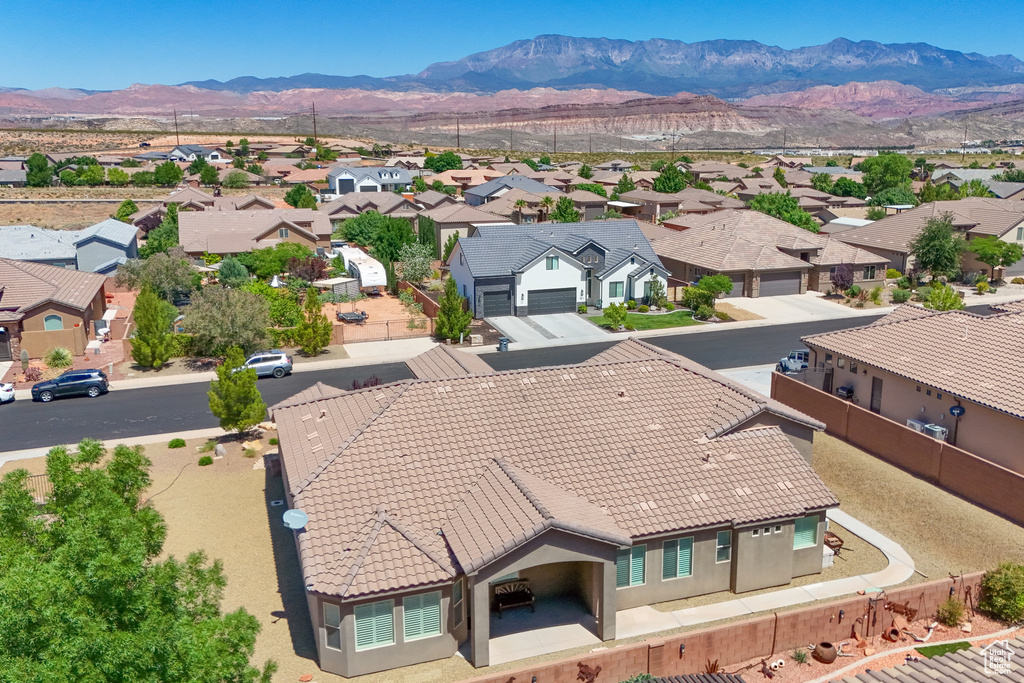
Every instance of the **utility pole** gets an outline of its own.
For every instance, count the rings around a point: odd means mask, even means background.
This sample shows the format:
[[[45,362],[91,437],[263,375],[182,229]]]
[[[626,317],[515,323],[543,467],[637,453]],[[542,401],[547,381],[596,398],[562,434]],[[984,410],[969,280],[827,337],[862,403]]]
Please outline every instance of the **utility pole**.
[[[968,130],[968,128],[965,124],[965,130],[962,149],[962,157],[961,162],[963,163],[965,160],[966,149]]]
[[[557,154],[557,128],[554,128],[553,133],[553,154]]]
[[[588,153],[592,154],[592,133],[588,133]]]
[[[511,155],[511,153],[513,149],[513,130],[510,126],[509,135],[509,151]]]
[[[173,108],[174,124],[176,140],[176,145],[180,145],[180,141],[178,127],[176,112],[176,107],[174,110]]]
[[[782,156],[785,156],[786,152],[787,140],[787,135],[788,131],[785,127],[784,130],[784,138],[782,152]]]
[[[318,138],[317,131],[316,117],[315,104],[314,100],[312,103],[312,114],[313,130],[313,134],[314,142],[317,142]]]
[[[457,149],[461,149],[460,126],[460,121],[459,116],[456,116],[457,130]]]

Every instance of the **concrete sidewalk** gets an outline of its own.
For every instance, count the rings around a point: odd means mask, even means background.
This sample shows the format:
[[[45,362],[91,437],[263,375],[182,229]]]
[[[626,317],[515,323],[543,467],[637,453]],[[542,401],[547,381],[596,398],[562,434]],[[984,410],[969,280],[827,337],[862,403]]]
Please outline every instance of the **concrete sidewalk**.
[[[155,434],[124,438],[113,439],[102,442],[108,449],[118,445],[134,446],[139,445],[147,445],[155,443],[166,443],[174,438],[191,439],[202,438],[209,439],[223,437],[229,433],[219,427],[214,428],[191,430],[176,432]],[[60,443],[52,446],[0,453],[0,465],[10,462],[41,457],[45,457],[48,452]],[[62,444],[72,446],[75,444]]]

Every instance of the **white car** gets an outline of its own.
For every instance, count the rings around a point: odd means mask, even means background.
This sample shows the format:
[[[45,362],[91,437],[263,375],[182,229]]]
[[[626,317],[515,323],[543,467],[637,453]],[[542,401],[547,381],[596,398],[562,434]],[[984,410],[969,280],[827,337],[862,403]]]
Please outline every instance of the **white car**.
[[[15,401],[15,386],[11,383],[0,383],[0,404]]]

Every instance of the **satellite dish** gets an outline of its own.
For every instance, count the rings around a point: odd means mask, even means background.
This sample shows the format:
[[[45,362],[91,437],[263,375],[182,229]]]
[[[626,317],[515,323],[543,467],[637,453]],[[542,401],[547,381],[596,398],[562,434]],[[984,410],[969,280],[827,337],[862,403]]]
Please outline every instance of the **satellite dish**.
[[[308,521],[308,517],[305,512],[300,509],[290,509],[283,513],[282,519],[285,526],[290,529],[297,530],[304,528]]]

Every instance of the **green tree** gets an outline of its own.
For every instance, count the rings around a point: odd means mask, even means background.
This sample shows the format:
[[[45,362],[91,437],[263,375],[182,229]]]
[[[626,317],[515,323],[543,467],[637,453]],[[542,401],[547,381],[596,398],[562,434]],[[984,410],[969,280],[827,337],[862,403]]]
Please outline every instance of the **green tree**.
[[[662,170],[667,162],[663,159],[659,159],[654,161],[651,165],[650,170],[654,172],[658,172]]]
[[[513,207],[518,215],[518,219],[517,223],[523,223],[523,214],[524,210],[528,207],[528,203],[524,198],[519,198],[513,203]]]
[[[969,182],[962,184],[957,193],[958,198],[975,197],[986,197],[990,198],[995,196],[989,189],[981,179],[972,179]]]
[[[975,255],[978,261],[984,263],[990,267],[990,278],[995,279],[994,271],[996,267],[1009,267],[1018,262],[1024,255],[1024,248],[1021,244],[1013,242],[1005,242],[994,236],[986,236],[973,239],[967,242],[966,249]]]
[[[910,173],[913,168],[913,162],[906,155],[895,153],[881,153],[876,156],[868,158],[857,167],[863,172],[863,182],[868,194],[873,196],[885,190],[895,188],[909,189],[911,184]]]
[[[338,153],[331,149],[320,145],[317,145],[315,149],[314,160],[325,162],[332,162],[338,159]]]
[[[154,171],[141,171],[132,174],[132,184],[138,187],[143,187],[152,186],[156,184]]]
[[[420,193],[425,192],[429,189],[426,182],[422,176],[415,176],[413,179],[413,189],[415,193]]]
[[[304,259],[312,255],[312,251],[304,245],[290,242],[283,242],[271,247],[253,250],[238,255],[237,259],[255,276],[261,278],[269,278],[284,272],[288,263],[292,258],[299,259]]]
[[[105,169],[97,164],[93,164],[79,169],[78,173],[79,177],[79,184],[94,186],[103,185],[106,181],[106,176]]]
[[[593,183],[583,183],[575,186],[576,189],[592,192],[603,197],[607,197],[607,190],[601,185]]]
[[[811,182],[813,188],[818,191],[821,192],[831,193],[834,185],[831,174],[827,173],[817,173],[812,175]]]
[[[538,162],[539,165],[543,165],[550,166],[552,162],[551,161],[551,157],[547,155],[542,155],[544,156],[539,157]]]
[[[249,142],[247,138],[240,138],[239,143],[238,154],[244,157],[248,156],[250,152],[249,146]]]
[[[218,184],[219,180],[219,174],[217,168],[211,165],[207,164],[199,170],[199,181],[204,185],[210,186]]]
[[[788,191],[784,193],[766,193],[755,196],[749,203],[749,208],[780,219],[814,233],[818,233],[820,228],[817,222],[811,215],[799,207],[797,198],[791,196]]]
[[[118,445],[110,452],[96,440],[84,440],[74,449],[60,445],[48,451],[45,467],[53,490],[40,509],[27,486],[28,472],[22,468],[4,475],[0,489],[0,680],[13,681],[93,682],[228,681],[235,683],[269,683],[277,665],[267,661],[262,673],[250,664],[261,623],[242,608],[224,615],[221,606],[226,581],[220,561],[209,563],[202,552],[191,553],[184,561],[165,556],[166,524],[157,509],[142,500],[150,484],[150,463],[141,446]]]
[[[602,312],[609,328],[613,330],[621,329],[627,320],[628,312],[628,306],[624,303],[612,303],[605,306]]]
[[[177,314],[175,307],[159,297],[151,288],[145,286],[137,298],[133,311],[136,328],[131,340],[132,358],[140,367],[160,369],[171,356],[173,351],[173,342],[170,332],[171,325]]]
[[[166,301],[172,301],[176,295],[191,292],[194,288],[195,271],[178,248],[170,254],[162,253],[156,254],[145,260],[131,259],[117,269],[115,280],[118,286],[133,288],[149,288]]]
[[[138,207],[134,201],[130,199],[124,199],[114,214],[113,218],[122,222],[130,223],[130,216],[139,211]]]
[[[625,173],[623,173],[615,188],[615,193],[619,195],[635,190],[636,186],[633,180]]]
[[[214,356],[225,352],[229,347],[238,346],[248,354],[267,344],[267,329],[270,325],[269,304],[264,298],[242,289],[231,289],[216,287],[208,287],[192,295],[190,305],[186,307],[184,324],[186,331],[195,336],[196,349],[199,355]]]
[[[1007,182],[1024,182],[1024,168],[1020,169],[1008,169],[999,174],[993,176],[993,180]]]
[[[471,311],[463,309],[466,299],[458,293],[457,284],[454,278],[449,277],[445,282],[443,295],[439,299],[439,307],[435,323],[435,336],[441,340],[448,339],[457,340],[463,335],[469,332],[472,315]]]
[[[963,236],[955,231],[950,213],[943,216],[929,219],[922,230],[909,244],[909,251],[915,257],[917,267],[930,273],[935,277],[953,275],[959,271],[962,255],[966,244]]]
[[[593,171],[592,167],[584,163],[577,171],[578,176],[585,179],[591,179],[593,176]]]
[[[209,162],[202,156],[198,156],[195,160],[191,162],[187,170],[187,174],[190,175],[198,174],[202,172],[202,170],[210,166]]]
[[[872,221],[876,221],[884,219],[887,215],[886,209],[880,207],[869,207],[866,212],[865,219]]]
[[[675,164],[668,164],[662,170],[660,174],[654,181],[654,191],[671,194],[683,190],[686,186],[686,180],[683,174]],[[621,189],[618,194],[622,194]]]
[[[303,353],[307,356],[318,356],[332,341],[333,325],[329,318],[323,313],[318,291],[313,287],[309,287],[306,291],[302,320],[295,331],[295,339]]]
[[[250,277],[248,270],[237,258],[231,257],[227,257],[220,262],[218,273],[218,278],[221,283],[230,287],[239,287],[249,281]]]
[[[417,236],[420,243],[429,247],[434,258],[437,258],[437,254],[435,228],[436,225],[434,220],[426,216],[421,215],[417,222]]]
[[[448,151],[438,155],[429,157],[424,161],[424,167],[437,173],[441,173],[448,170],[461,170],[463,167],[463,161],[458,155],[451,151]]]
[[[449,236],[450,237],[446,240],[442,254],[442,260],[447,263],[450,256],[459,239],[459,231],[456,231]]]
[[[244,171],[238,170],[234,170],[227,174],[222,184],[226,188],[236,189],[247,188],[250,184],[249,180]]]
[[[575,207],[571,198],[566,196],[558,199],[555,207],[549,216],[549,220],[561,223],[575,223],[580,221],[580,213]]]
[[[154,171],[154,180],[157,185],[166,186],[175,186],[180,183],[183,177],[183,170],[172,161],[168,160],[157,166]]]
[[[526,165],[534,171],[538,171],[538,166],[536,162],[532,159],[528,158],[523,158],[518,162]]]
[[[107,179],[109,184],[113,186],[122,187],[128,184],[131,179],[130,175],[121,169],[114,167],[112,167],[107,170]]]
[[[59,177],[60,183],[65,186],[74,186],[79,184],[79,177],[72,169],[66,169],[60,172]]]
[[[965,305],[958,292],[952,287],[937,281],[930,285],[930,292],[927,301],[924,302],[924,307],[938,311],[963,310]]]
[[[268,154],[264,151],[260,151],[256,156],[257,160],[263,162],[268,160],[269,158]]]
[[[303,201],[304,197],[308,197],[312,200],[315,207],[315,200],[308,186],[304,184],[297,184],[287,191],[284,197],[285,202],[291,206],[297,208],[305,208],[299,205]]]
[[[648,290],[645,298],[649,306],[664,307],[668,302],[664,285],[661,279],[653,276],[649,281]]]
[[[550,213],[555,207],[555,201],[552,196],[548,195],[543,197],[539,203],[539,208],[541,212],[540,220],[547,220]]]
[[[732,292],[734,284],[731,278],[727,275],[719,273],[714,275],[709,275],[702,277],[698,284],[699,288],[709,292],[713,295],[714,299],[717,299],[719,294],[728,294]]]
[[[918,199],[910,189],[902,187],[894,187],[884,189],[873,196],[867,201],[868,206],[918,205]]]
[[[54,173],[54,169],[50,167],[46,158],[43,154],[36,152],[29,156],[26,162],[27,169],[26,180],[26,184],[31,187],[47,187],[51,185]]]
[[[142,166],[142,163],[138,160],[129,157],[122,160],[120,166],[123,168],[137,168]]]
[[[828,167],[838,167],[838,164],[839,165],[837,161],[832,159],[828,159],[830,160],[827,160],[825,166]]]
[[[402,264],[402,271],[403,279],[412,284],[418,284],[433,272],[433,265],[434,251],[431,245],[425,245],[417,242],[405,244],[400,249],[397,260]]]
[[[208,395],[211,412],[218,418],[221,428],[225,430],[234,430],[241,433],[247,432],[261,422],[266,416],[267,408],[257,387],[257,372],[251,368],[244,368],[245,356],[242,349],[237,346],[231,346],[227,351],[224,363],[216,369],[217,379],[212,381]]]
[[[139,249],[140,258],[146,259],[155,254],[167,252],[178,245],[178,204],[171,203],[167,207],[165,215],[160,225],[149,233],[145,244]]]
[[[264,172],[264,168],[260,164],[256,163],[248,164],[244,170],[248,172],[258,176],[262,176]]]
[[[783,189],[788,188],[788,183],[785,176],[785,173],[781,167],[776,167],[776,168],[773,174],[774,179]]]
[[[237,156],[232,159],[232,167],[240,170],[244,170],[246,163],[246,157],[241,156]]]
[[[393,262],[398,260],[402,247],[415,242],[416,238],[410,222],[406,219],[386,217],[385,221],[374,237],[370,250],[371,254],[378,260],[382,262]]]

